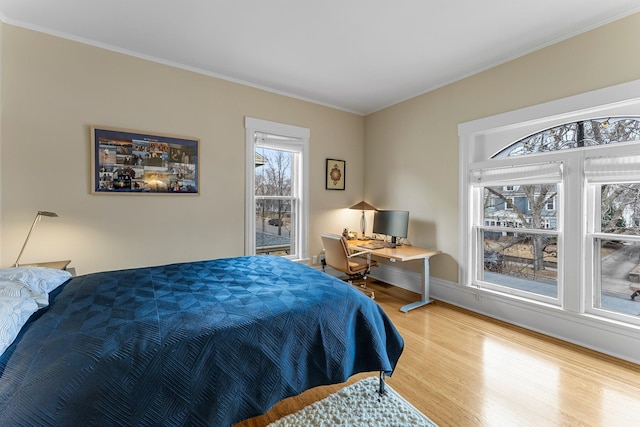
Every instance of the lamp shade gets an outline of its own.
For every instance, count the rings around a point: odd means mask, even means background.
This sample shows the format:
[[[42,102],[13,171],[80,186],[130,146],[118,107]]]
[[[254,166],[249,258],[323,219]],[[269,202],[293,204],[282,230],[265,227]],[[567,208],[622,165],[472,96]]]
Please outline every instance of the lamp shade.
[[[362,210],[362,211],[367,210],[377,210],[376,208],[369,204],[365,201],[362,201],[350,207],[349,209]]]
[[[365,210],[377,210],[377,209],[365,201],[362,201],[350,207],[349,209],[360,210],[363,212],[361,217],[360,224],[362,239],[365,239],[365,235],[367,224],[365,214]]]

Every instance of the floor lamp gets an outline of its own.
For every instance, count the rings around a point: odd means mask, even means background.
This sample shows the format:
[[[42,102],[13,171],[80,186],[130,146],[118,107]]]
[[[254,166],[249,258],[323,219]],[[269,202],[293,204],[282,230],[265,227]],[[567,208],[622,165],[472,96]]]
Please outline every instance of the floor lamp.
[[[19,261],[28,242],[31,234],[35,225],[43,216],[48,217],[58,217],[57,213],[45,211],[38,211],[29,231],[26,238],[21,250],[15,262],[15,267],[19,267]]]
[[[365,233],[367,224],[365,214],[365,210],[377,210],[376,208],[369,204],[365,201],[362,201],[352,206],[348,209],[362,210],[362,214],[360,222],[361,235],[360,240],[367,240]]]

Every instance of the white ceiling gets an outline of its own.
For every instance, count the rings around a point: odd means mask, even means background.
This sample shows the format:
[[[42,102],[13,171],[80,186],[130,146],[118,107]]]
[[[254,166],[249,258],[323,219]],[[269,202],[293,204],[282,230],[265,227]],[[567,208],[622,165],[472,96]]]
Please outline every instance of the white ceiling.
[[[169,64],[360,114],[370,113],[620,18],[640,11],[640,0],[290,0],[0,0],[0,18],[6,23],[40,31]]]

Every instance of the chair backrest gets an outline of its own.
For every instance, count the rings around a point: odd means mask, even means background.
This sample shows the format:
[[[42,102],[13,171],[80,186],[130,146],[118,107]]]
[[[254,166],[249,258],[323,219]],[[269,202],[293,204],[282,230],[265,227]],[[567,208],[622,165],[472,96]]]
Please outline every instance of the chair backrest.
[[[321,235],[325,251],[325,260],[326,264],[335,269],[344,273],[351,273],[349,267],[348,250],[348,246],[345,238],[341,235],[325,233]]]

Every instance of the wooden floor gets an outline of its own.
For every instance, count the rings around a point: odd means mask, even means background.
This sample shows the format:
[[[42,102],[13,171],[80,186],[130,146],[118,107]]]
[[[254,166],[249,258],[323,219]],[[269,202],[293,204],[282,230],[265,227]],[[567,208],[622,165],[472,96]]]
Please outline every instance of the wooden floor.
[[[438,301],[405,314],[399,311],[400,306],[418,299],[416,294],[372,280],[369,286],[376,290],[376,300],[389,315],[405,340],[405,350],[392,377],[386,380],[389,385],[440,426],[640,426],[640,366],[478,315]],[[322,398],[360,379],[377,373],[357,375],[344,384],[316,388],[278,403],[268,414],[245,421],[237,426],[262,426]]]

